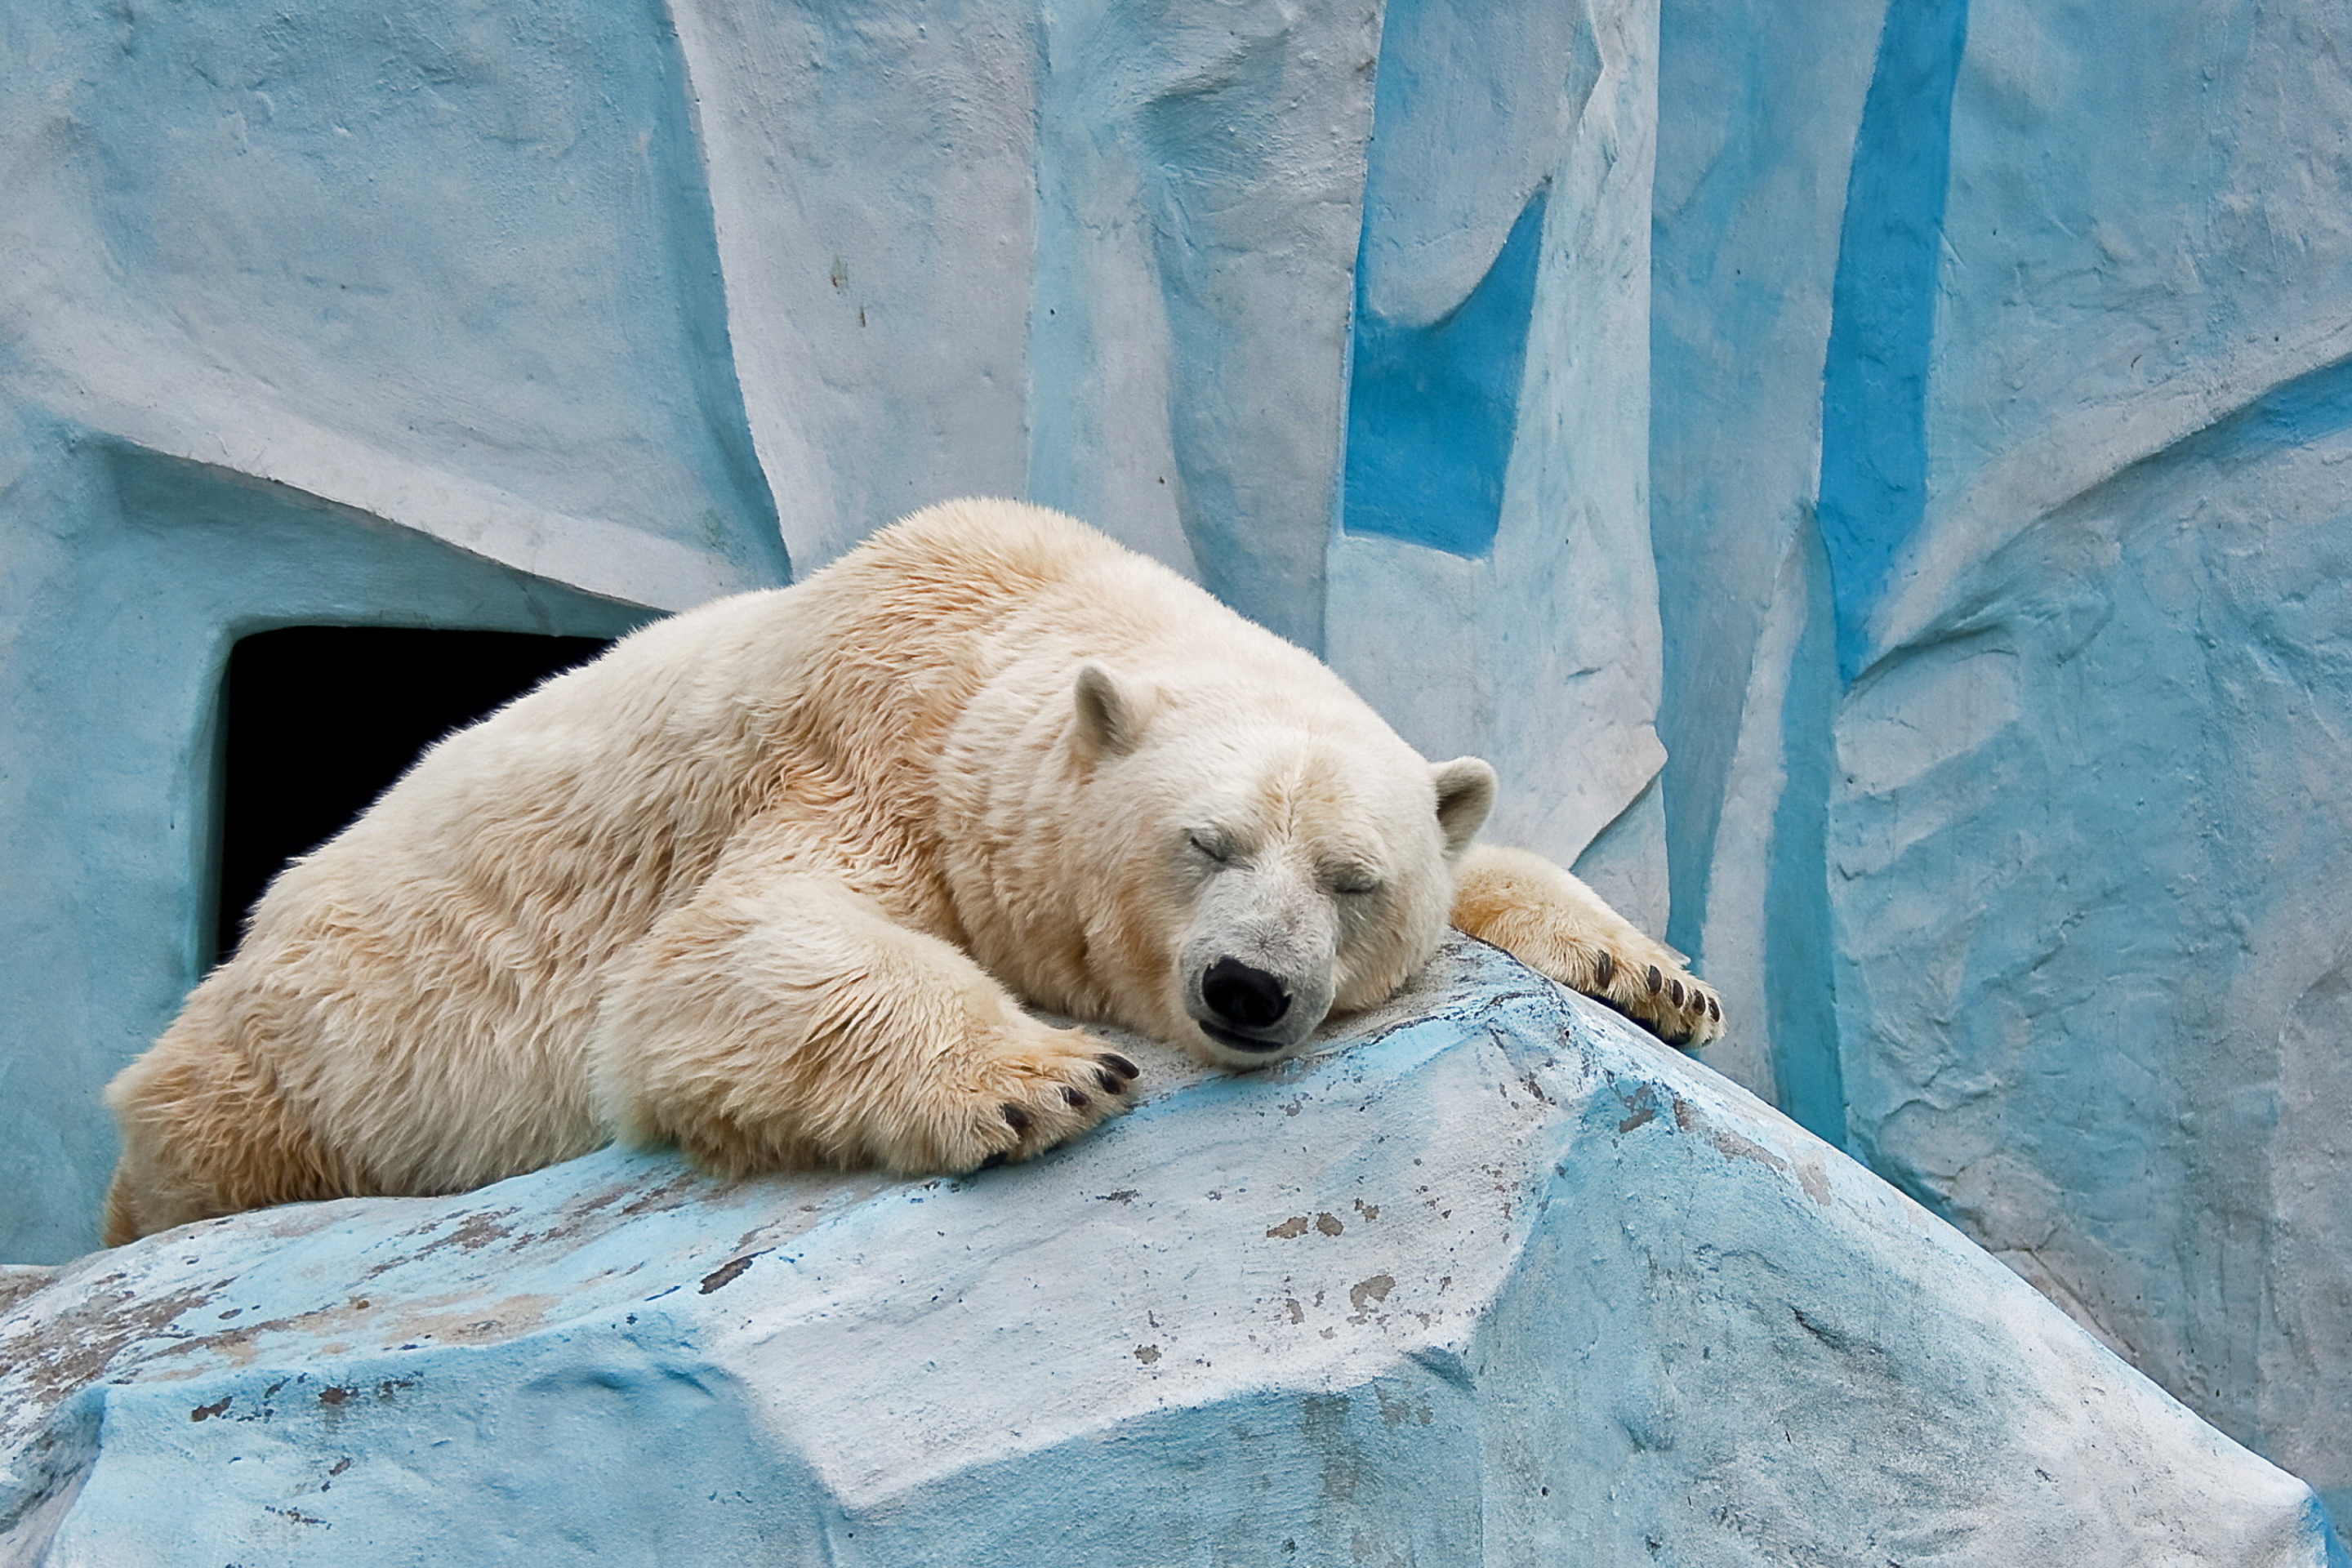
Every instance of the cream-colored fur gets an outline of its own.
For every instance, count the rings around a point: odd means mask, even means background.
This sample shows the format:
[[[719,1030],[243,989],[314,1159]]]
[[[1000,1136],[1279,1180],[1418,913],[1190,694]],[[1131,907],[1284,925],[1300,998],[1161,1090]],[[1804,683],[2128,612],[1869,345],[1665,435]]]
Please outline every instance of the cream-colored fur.
[[[1034,1154],[1121,1109],[1136,1068],[1084,1030],[1049,1027],[1022,1005],[1126,1026],[1235,1067],[1291,1052],[1326,1015],[1378,1002],[1427,959],[1448,920],[1687,1044],[1715,1034],[1720,1007],[1674,960],[1560,870],[1529,856],[1469,846],[1494,790],[1484,763],[1425,763],[1316,659],[1225,610],[1200,590],[1065,517],[1017,503],[965,501],[918,513],[793,588],[730,598],[657,624],[438,746],[351,828],[277,879],[237,952],[193,992],[177,1021],[108,1091],[125,1145],[106,1215],[110,1244],[219,1213],[301,1198],[457,1191],[625,1140],[675,1143],[714,1172],[830,1164],[944,1173]],[[1279,984],[1282,1016],[1234,1026],[1219,959]]]

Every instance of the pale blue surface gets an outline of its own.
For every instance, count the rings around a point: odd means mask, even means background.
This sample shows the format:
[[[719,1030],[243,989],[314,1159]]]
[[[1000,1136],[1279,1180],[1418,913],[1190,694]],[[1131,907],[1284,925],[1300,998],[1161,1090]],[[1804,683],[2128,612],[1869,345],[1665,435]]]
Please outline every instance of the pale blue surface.
[[[96,1092],[165,1022],[207,948],[210,709],[227,643],[245,629],[312,619],[593,633],[824,563],[891,516],[956,494],[1015,492],[1075,510],[1199,578],[1249,614],[1420,703],[1397,718],[1429,749],[1489,754],[1515,789],[1504,816],[1517,837],[1570,860],[1610,830],[1593,865],[1632,905],[1664,885],[1654,794],[1656,639],[1640,462],[1650,99],[1646,0],[1507,16],[1432,0],[1390,42],[1433,62],[1429,90],[1391,103],[1368,241],[1365,196],[1382,16],[1377,5],[1216,12],[1213,26],[1171,27],[1156,6],[969,4],[851,16],[835,7],[605,6],[550,0],[481,13],[436,5],[310,12],[259,27],[240,7],[201,4],[123,17],[4,7],[14,69],[0,94],[0,158],[15,183],[0,240],[24,264],[0,279],[0,647],[4,909],[0,923],[1,1130],[0,1258],[53,1260],[89,1246],[113,1147]],[[1423,601],[1415,559],[1331,562],[1356,297],[1408,332],[1458,313],[1517,225],[1502,324],[1525,363],[1455,353],[1493,413],[1475,458],[1485,550],[1453,638],[1408,637],[1363,583]],[[332,591],[283,566],[270,522],[205,528],[165,485],[124,521],[116,464],[248,480],[320,521],[305,540],[346,575]],[[370,565],[383,530],[435,566],[395,574]],[[1559,685],[1494,679],[1511,658],[1585,673]],[[1406,468],[1440,455],[1442,429],[1396,432]],[[108,542],[125,530],[169,534],[165,553],[134,558]],[[1449,136],[1466,112],[1496,133],[1470,160]],[[1395,260],[1356,278],[1359,240]],[[1584,607],[1554,622],[1528,603]],[[1497,646],[1461,658],[1464,631]]]
[[[658,5],[520,8],[491,15],[326,9],[262,26],[242,6],[197,5],[110,15],[31,3],[0,9],[9,69],[0,94],[0,248],[14,258],[0,300],[0,1258],[55,1259],[90,1246],[114,1139],[97,1091],[167,1020],[209,949],[215,690],[230,641],[243,633],[291,623],[404,625],[612,635],[663,607],[783,577],[784,552],[734,385],[708,217],[671,31]]]
[[[2333,12],[2170,0],[2123,13],[2031,0],[1595,0],[1517,6],[1431,0],[1301,7],[970,0],[911,6],[532,4],[254,14],[223,3],[89,12],[0,4],[0,1259],[59,1259],[88,1245],[112,1149],[96,1090],[163,1023],[205,944],[212,697],[228,639],[268,624],[325,619],[594,633],[829,560],[887,518],[956,493],[1017,493],[1078,510],[1326,656],[1425,752],[1489,755],[1506,781],[1496,835],[1572,861],[1725,990],[1734,1030],[1708,1058],[1962,1226],[2200,1411],[2352,1506],[2351,1124],[2351,731],[2352,552],[2352,30]]]
[[[1712,1055],[1964,1227],[2222,1427],[2352,1502],[2343,1432],[2352,1415],[2352,1072],[2349,687],[2347,363],[2352,363],[2352,28],[2339,13],[2183,0],[2119,13],[2009,0],[1809,7],[1675,0],[1664,17],[1653,459],[1666,653],[1667,826],[1678,933],[1740,1015],[1768,1026]]]
[[[0,900],[0,976],[10,988],[0,1016],[0,1256],[30,1260],[70,1256],[90,1246],[114,1145],[112,1125],[96,1092],[109,1076],[148,1044],[214,951],[211,900],[219,675],[236,637],[287,624],[439,626],[614,637],[645,618],[640,612],[464,553],[427,536],[236,474],[72,432],[45,513],[9,532],[0,578],[20,612],[0,622],[0,701],[8,754],[0,773],[0,847],[13,896]]]
[[[660,1159],[606,1152],[455,1199],[343,1201],[204,1223],[85,1261],[0,1320],[0,1562],[49,1564],[658,1563],[1121,1564],[1917,1562],[2319,1568],[2330,1563],[2324,1516],[2305,1487],[2219,1437],[1956,1233],[1735,1088],[1491,952],[1465,943],[1407,1011],[1307,1064],[1175,1086],[1154,1058],[1140,1109],[1039,1163],[945,1184],[809,1178],[718,1188]]]

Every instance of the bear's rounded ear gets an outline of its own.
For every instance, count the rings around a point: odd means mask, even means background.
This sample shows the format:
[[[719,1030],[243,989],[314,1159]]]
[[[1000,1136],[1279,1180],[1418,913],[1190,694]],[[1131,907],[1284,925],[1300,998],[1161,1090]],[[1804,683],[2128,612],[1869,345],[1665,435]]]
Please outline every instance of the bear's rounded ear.
[[[1490,764],[1476,757],[1462,757],[1431,766],[1436,793],[1438,822],[1445,839],[1447,856],[1457,856],[1466,849],[1490,813],[1497,790],[1497,776]]]
[[[1125,679],[1101,662],[1087,660],[1078,669],[1075,695],[1078,731],[1081,739],[1101,752],[1118,755],[1129,752],[1139,742],[1150,704],[1150,690]]]

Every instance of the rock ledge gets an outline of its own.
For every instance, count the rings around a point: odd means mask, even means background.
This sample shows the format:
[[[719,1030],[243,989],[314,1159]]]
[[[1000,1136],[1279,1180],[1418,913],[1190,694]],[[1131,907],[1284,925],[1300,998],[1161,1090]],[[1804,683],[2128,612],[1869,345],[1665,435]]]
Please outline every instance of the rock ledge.
[[[955,1183],[815,1176],[719,1186],[663,1158],[609,1152],[447,1200],[351,1200],[209,1221],[73,1264],[0,1315],[0,1564],[740,1563],[813,1564],[1510,1563],[2320,1564],[2341,1560],[2310,1490],[2198,1421],[1950,1228],[1738,1089],[1486,948],[1451,950],[1417,994],[1306,1061],[1253,1078],[1202,1078],[1154,1058],[1159,1093],[1129,1117],[1048,1159]]]

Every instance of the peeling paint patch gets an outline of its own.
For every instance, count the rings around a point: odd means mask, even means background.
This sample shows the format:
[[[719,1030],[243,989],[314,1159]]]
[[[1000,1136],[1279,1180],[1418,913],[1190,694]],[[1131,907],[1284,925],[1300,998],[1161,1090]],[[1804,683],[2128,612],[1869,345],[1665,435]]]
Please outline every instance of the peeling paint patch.
[[[1832,1200],[1832,1191],[1827,1171],[1818,1156],[1808,1153],[1797,1162],[1796,1172],[1801,1184],[1807,1196],[1817,1204],[1827,1205]]]
[[[698,1294],[708,1295],[726,1287],[747,1270],[757,1257],[764,1255],[765,1249],[742,1255],[731,1259],[704,1277],[699,1282]]]
[[[1429,1426],[1433,1420],[1433,1407],[1426,1398],[1393,1398],[1381,1383],[1375,1382],[1371,1386],[1377,1401],[1382,1426],[1391,1430],[1410,1425]]]
[[[1726,1128],[1717,1127],[1710,1131],[1710,1142],[1727,1157],[1754,1161],[1778,1171],[1787,1171],[1790,1168],[1788,1161],[1770,1150]]]

